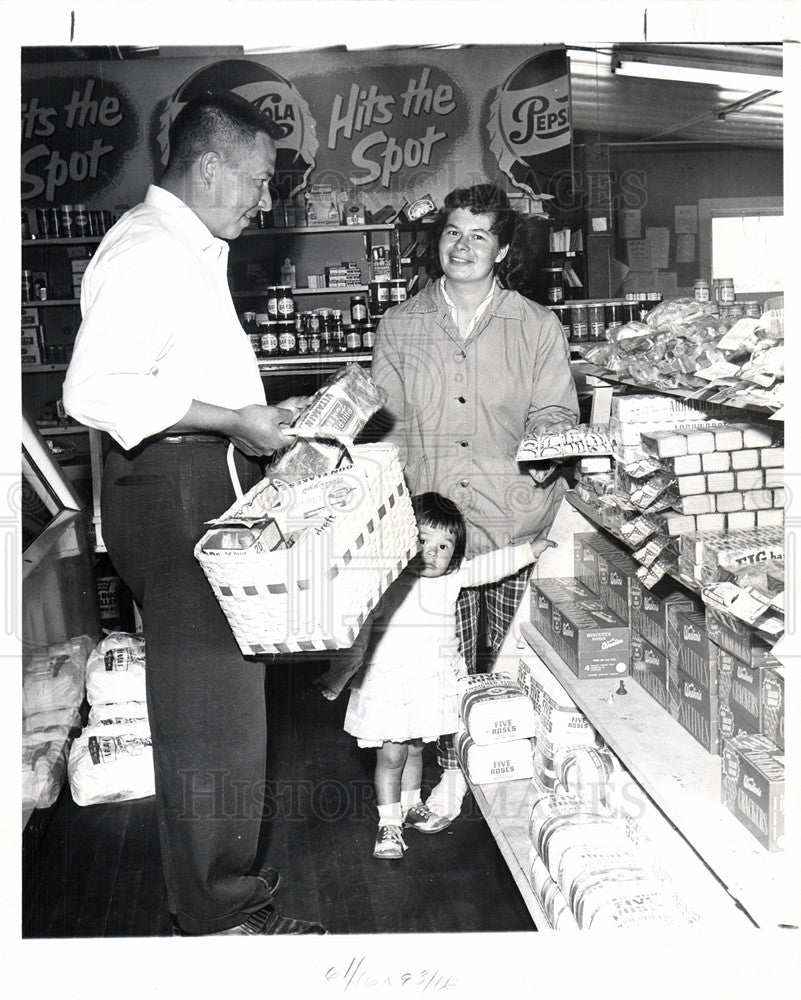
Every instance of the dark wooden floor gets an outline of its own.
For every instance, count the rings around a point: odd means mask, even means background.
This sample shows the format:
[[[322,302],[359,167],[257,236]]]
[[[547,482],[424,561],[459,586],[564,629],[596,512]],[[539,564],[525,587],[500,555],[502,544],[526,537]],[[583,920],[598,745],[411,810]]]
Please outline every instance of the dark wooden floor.
[[[534,930],[533,925],[498,849],[470,796],[460,817],[447,831],[432,837],[407,830],[408,850],[402,862],[377,861],[371,855],[377,825],[372,785],[373,751],[359,750],[341,727],[348,696],[327,703],[310,684],[322,668],[320,663],[272,666],[268,673],[270,727],[267,808],[274,818],[265,825],[264,858],[284,876],[276,898],[277,909],[291,916],[322,921],[333,934]],[[25,837],[23,865],[23,937],[164,936],[172,932],[160,872],[153,799],[77,808],[66,790],[47,814],[37,816],[39,835]],[[438,780],[432,748],[426,748],[424,788]]]

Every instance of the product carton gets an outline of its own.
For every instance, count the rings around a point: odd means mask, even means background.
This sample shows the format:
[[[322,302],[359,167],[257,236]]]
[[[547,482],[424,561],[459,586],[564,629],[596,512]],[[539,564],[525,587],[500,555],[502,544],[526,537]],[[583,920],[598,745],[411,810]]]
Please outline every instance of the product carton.
[[[734,737],[725,741],[722,752],[721,775],[722,801],[737,818],[768,851],[784,850],[784,795],[785,775],[783,751],[763,735]]]
[[[614,542],[597,532],[576,534],[574,538],[574,571],[577,578],[597,595],[599,599],[625,622],[630,625],[632,610],[639,598],[641,588],[637,573],[639,565],[629,554],[621,550]]]
[[[632,632],[632,674],[644,689],[664,708],[668,708],[668,659],[666,654],[658,649],[637,632]]]
[[[669,657],[672,652],[673,640],[675,636],[675,654],[670,661],[700,685],[713,693],[717,693],[717,647],[709,640],[704,613],[696,610],[673,609],[669,626],[671,639],[668,645]]]
[[[668,610],[692,610],[697,605],[692,598],[669,582],[663,580],[651,588],[647,588],[640,582],[636,603],[632,610],[632,627],[651,643],[663,652],[668,653]]]
[[[723,741],[734,737],[756,735],[758,734],[758,730],[753,724],[752,720],[733,711],[728,703],[719,698],[718,705],[718,730],[719,740],[722,746]]]
[[[763,727],[764,735],[778,745],[780,749],[784,751],[785,743],[784,681],[784,667],[780,665],[778,667],[764,671],[762,678],[762,691],[761,698]]]
[[[770,645],[756,635],[752,626],[719,610],[707,606],[706,621],[708,636],[717,645],[741,660],[753,666],[775,666],[778,662],[772,654]]]
[[[700,743],[712,754],[719,753],[718,728],[718,696],[699,685],[696,680],[679,669],[676,674],[674,691],[669,691],[669,702],[673,701],[671,695],[675,693],[676,717],[678,722]]]
[[[586,532],[574,534],[574,574],[577,579],[594,593],[598,593],[599,584],[598,575],[598,553],[592,542],[600,536],[598,532]]]
[[[625,623],[630,625],[641,597],[642,585],[637,575],[638,565],[634,559],[610,543],[610,547],[599,551],[598,555],[599,599],[619,616]]]
[[[546,580],[532,581],[532,622],[574,673],[581,678],[619,677],[628,674],[630,662],[630,629],[620,618],[596,599],[570,599],[560,579]]]

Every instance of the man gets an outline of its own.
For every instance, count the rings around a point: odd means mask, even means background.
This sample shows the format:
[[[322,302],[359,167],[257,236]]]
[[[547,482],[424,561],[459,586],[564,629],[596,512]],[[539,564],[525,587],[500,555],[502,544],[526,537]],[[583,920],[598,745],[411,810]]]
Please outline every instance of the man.
[[[155,765],[157,814],[168,903],[179,934],[328,933],[319,925],[278,916],[270,902],[279,874],[260,865],[256,855],[264,793],[266,757],[266,717],[263,667],[243,658],[218,603],[192,552],[207,519],[223,512],[235,500],[226,461],[228,441],[235,443],[239,478],[246,489],[259,478],[258,459],[292,443],[287,426],[302,400],[267,405],[255,355],[234,310],[226,278],[227,240],[236,239],[258,211],[271,209],[269,186],[277,157],[269,120],[245,99],[226,93],[196,97],[180,111],[171,129],[169,164],[160,182],[107,233],[85,275],[81,299],[83,318],[64,388],[65,409],[79,421],[108,432],[113,440],[103,473],[102,531],[112,561],[141,607],[147,650],[147,695]]]

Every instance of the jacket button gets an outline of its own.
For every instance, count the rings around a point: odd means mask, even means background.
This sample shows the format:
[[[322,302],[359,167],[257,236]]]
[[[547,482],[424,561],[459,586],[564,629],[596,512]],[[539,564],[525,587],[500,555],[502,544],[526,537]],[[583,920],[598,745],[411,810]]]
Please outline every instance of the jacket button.
[[[459,395],[458,400],[461,404],[465,404],[467,402],[466,401],[465,397]]]
[[[468,441],[463,441],[459,443],[462,444],[460,445],[464,448],[468,447],[469,443]]]
[[[460,480],[460,486],[464,488],[468,487],[470,481],[466,480],[462,480],[461,482]]]

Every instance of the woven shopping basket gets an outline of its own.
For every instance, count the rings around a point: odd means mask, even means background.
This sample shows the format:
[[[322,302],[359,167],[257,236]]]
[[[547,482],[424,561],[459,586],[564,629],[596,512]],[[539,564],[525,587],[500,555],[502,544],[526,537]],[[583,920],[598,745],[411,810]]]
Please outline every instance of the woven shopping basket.
[[[354,445],[351,439],[325,434],[342,444],[351,463],[334,471],[285,485],[265,477],[213,523],[218,524],[267,515],[274,518],[285,537],[306,528],[290,548],[259,552],[253,548],[204,551],[204,543],[213,531],[207,531],[193,549],[228,620],[242,653],[248,655],[334,649],[350,646],[379,598],[417,551],[417,527],[395,445],[381,443]]]

